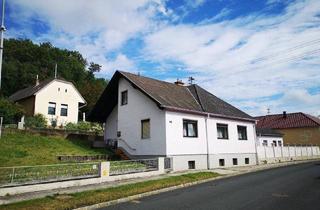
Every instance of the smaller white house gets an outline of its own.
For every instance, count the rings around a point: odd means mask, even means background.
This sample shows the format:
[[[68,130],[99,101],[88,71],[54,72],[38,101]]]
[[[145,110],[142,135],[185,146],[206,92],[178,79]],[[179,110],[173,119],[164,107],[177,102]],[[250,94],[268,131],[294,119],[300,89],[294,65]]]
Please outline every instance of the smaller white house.
[[[32,116],[39,113],[45,116],[49,125],[56,123],[56,127],[57,126],[65,125],[70,122],[73,123],[78,123],[78,113],[80,108],[86,105],[86,102],[74,85],[70,82],[66,81],[62,79],[52,78],[53,79],[48,79],[41,82],[37,80],[35,85],[18,91],[9,97],[10,100],[19,104],[23,106],[27,116]]]
[[[283,143],[283,134],[277,131],[272,129],[262,128],[256,128],[257,138],[259,146],[269,146],[280,147],[284,146]]]

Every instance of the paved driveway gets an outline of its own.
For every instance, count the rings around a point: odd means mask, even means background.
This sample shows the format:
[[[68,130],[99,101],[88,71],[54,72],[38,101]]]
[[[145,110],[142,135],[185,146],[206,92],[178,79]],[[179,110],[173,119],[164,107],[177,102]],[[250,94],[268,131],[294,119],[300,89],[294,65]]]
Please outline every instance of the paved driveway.
[[[110,209],[137,210],[141,209],[148,210],[158,209],[175,210],[179,209],[184,210],[189,209],[202,210],[200,209],[221,210],[239,209],[248,210],[252,209],[257,210],[261,209],[270,210],[320,210],[320,162],[307,163],[295,165],[247,174],[239,176],[210,182],[190,187],[148,197],[142,199],[108,207],[102,209]]]

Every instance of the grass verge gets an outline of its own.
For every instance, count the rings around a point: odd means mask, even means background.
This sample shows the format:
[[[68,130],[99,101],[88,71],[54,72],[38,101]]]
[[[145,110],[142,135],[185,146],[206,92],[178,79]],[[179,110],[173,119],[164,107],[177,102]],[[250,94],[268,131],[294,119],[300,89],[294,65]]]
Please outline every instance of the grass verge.
[[[211,172],[196,172],[198,173],[193,173],[176,176],[173,176],[156,180],[152,180],[138,183],[130,184],[109,188],[82,192],[71,194],[58,195],[37,199],[6,205],[0,206],[0,210],[4,209],[9,210],[22,209],[26,210],[33,209],[31,210],[64,209],[72,209],[95,204],[105,202],[138,194],[156,190],[179,185],[212,178],[219,176],[219,174]]]

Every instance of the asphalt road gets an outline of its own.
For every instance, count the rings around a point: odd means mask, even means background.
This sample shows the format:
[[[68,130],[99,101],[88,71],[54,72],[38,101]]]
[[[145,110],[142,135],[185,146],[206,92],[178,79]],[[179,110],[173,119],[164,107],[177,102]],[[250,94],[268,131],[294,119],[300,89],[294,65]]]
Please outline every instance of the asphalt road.
[[[217,210],[229,210],[233,209],[254,210],[319,210],[320,208],[320,162],[314,162],[273,169],[252,173],[214,181],[190,187],[143,198],[139,200],[129,202],[111,206],[102,209],[132,210],[138,210],[142,209],[147,210],[163,209],[168,210],[184,210],[191,209],[200,210],[204,209]]]

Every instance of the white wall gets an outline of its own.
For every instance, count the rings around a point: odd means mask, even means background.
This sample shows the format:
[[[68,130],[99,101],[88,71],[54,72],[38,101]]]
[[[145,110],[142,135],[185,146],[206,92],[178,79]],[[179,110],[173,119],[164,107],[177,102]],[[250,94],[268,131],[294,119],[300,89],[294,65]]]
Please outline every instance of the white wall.
[[[320,150],[318,146],[285,146],[281,147],[265,146],[258,146],[257,149],[259,161],[262,162],[266,161],[268,163],[283,161],[297,160],[302,159],[310,159],[315,158],[320,156]]]
[[[277,137],[261,136],[257,136],[258,141],[258,145],[261,146],[263,146],[263,141],[266,140],[267,142],[267,146],[272,146],[273,141],[277,141],[277,146],[279,146],[279,142],[280,140],[282,146],[283,144],[283,138],[281,137]]]
[[[117,138],[118,124],[118,105],[116,105],[112,111],[109,116],[106,120],[105,127],[104,140],[106,141],[108,139],[115,139]]]
[[[166,111],[166,129],[167,155],[182,155],[189,154],[187,155],[194,154],[207,154],[206,139],[205,122],[205,118],[201,116],[186,114]],[[198,137],[183,137],[183,119],[194,120],[198,122]]]
[[[83,99],[72,84],[57,80],[55,80],[49,84],[37,93],[35,99],[35,114],[40,113],[44,115],[47,119],[49,125],[51,125],[51,120],[56,118],[57,122],[57,126],[64,125],[69,122],[76,123],[78,122],[78,118],[79,102],[84,103],[86,102]],[[48,115],[48,107],[50,101],[56,103],[56,115]],[[60,116],[61,104],[68,104],[68,116]],[[60,87],[60,91],[58,90]],[[67,92],[64,91],[67,90]]]
[[[207,167],[207,151],[206,128],[206,117],[202,116],[180,113],[166,111],[166,129],[167,155],[174,157],[174,161],[178,162],[179,166],[174,162],[174,170],[188,170],[188,161],[195,160],[197,169],[202,169]],[[232,161],[233,157],[238,159],[238,166],[246,165],[244,162],[245,158],[250,158],[249,165],[253,165],[256,164],[255,132],[254,123],[222,119],[218,118],[209,118],[207,121],[208,143],[209,147],[209,160],[210,168],[214,168],[219,167],[219,159],[225,159],[225,167],[233,166]],[[198,137],[193,138],[189,137],[183,137],[183,119],[194,120],[198,122]],[[217,123],[228,124],[228,132],[229,136],[228,140],[217,139]],[[247,140],[238,140],[238,136],[237,125],[246,126],[247,128]],[[197,161],[202,161],[201,163],[197,163]],[[194,156],[198,154],[198,158]]]
[[[159,109],[155,103],[141,92],[133,87],[129,82],[122,78],[121,78],[119,82],[118,115],[118,130],[121,131],[121,138],[129,144],[132,148],[137,149],[134,151],[129,149],[126,151],[133,155],[154,155],[154,156],[166,154],[165,127],[165,112]],[[141,120],[145,119],[150,119],[150,139],[141,139]],[[124,105],[120,105],[121,99],[121,92],[127,90],[128,92],[128,104]],[[119,141],[119,146],[127,147],[123,142]]]

